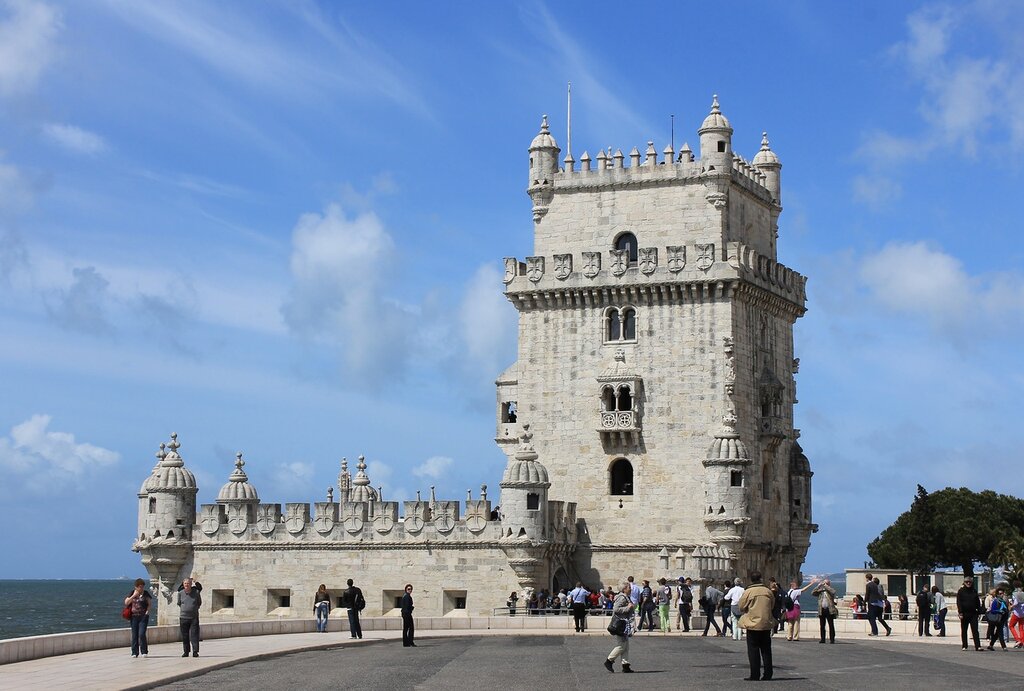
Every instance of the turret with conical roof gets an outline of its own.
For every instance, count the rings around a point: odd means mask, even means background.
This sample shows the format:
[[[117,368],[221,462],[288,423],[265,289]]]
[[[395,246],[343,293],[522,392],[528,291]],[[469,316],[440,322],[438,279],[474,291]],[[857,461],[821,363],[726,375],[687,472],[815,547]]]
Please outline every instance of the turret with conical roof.
[[[546,534],[548,505],[547,494],[551,485],[546,467],[538,460],[539,456],[532,444],[533,435],[528,424],[524,424],[519,448],[509,460],[501,482],[501,498],[503,538],[524,538],[536,543],[549,541],[551,537]]]
[[[558,160],[560,150],[551,134],[548,126],[547,115],[543,115],[540,131],[530,144],[529,151],[530,161],[528,193],[533,201],[533,216],[535,221],[539,221],[547,211],[554,194],[554,176],[559,171]]]
[[[717,94],[715,93],[709,115],[705,119],[698,132],[700,139],[700,158],[706,170],[713,165],[717,170],[726,171],[731,170],[732,153],[731,138],[733,130],[728,120],[721,112]]]

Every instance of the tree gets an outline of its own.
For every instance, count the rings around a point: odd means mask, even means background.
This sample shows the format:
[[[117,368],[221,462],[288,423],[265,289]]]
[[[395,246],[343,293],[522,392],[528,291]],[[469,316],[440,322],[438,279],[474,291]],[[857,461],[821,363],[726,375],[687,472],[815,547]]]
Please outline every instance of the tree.
[[[973,577],[975,563],[1001,565],[1005,554],[996,548],[1001,542],[1018,538],[1024,534],[1024,500],[986,490],[978,493],[965,488],[947,488],[931,494],[918,484],[918,491],[910,510],[900,515],[894,523],[868,545],[869,556],[882,568],[909,569],[919,573],[927,572],[938,566],[959,566],[967,577]]]

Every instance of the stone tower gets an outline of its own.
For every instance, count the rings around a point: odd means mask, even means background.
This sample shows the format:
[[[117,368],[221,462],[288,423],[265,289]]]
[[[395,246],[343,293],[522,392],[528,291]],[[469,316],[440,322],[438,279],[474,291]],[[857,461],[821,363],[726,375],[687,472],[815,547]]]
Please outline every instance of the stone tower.
[[[700,158],[685,144],[677,153],[666,147],[661,159],[650,141],[643,156],[634,146],[627,167],[622,150],[582,154],[578,171],[569,151],[558,170],[559,149],[545,119],[529,148],[534,250],[524,261],[505,259],[506,295],[519,312],[518,361],[497,379],[497,441],[514,464],[521,425],[529,424],[535,453],[545,460],[552,496],[577,505],[578,543],[563,574],[552,574],[552,585],[581,577],[589,583],[613,583],[628,573],[687,575],[704,579],[743,574],[755,567],[782,580],[798,575],[814,530],[810,510],[810,467],[798,444],[792,416],[796,400],[793,325],[805,310],[805,277],[777,262],[778,217],[781,212],[780,163],[765,134],[752,164],[733,152],[733,130],[716,97],[699,131]]]

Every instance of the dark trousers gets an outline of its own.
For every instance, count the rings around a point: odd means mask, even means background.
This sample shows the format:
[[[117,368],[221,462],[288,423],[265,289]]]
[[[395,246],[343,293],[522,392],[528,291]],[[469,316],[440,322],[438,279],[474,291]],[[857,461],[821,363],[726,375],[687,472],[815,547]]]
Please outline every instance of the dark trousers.
[[[638,627],[638,631],[643,630],[645,620],[648,622],[648,631],[653,631],[654,627],[653,620],[653,614],[654,610],[645,606],[640,609],[640,617]]]
[[[962,645],[965,649],[968,645],[968,638],[967,633],[969,625],[971,630],[975,647],[980,649],[980,638],[979,633],[978,620],[976,615],[963,615],[960,622]]]
[[[819,613],[820,633],[820,639],[823,643],[826,639],[826,621],[828,627],[829,635],[828,640],[834,643],[835,635],[834,617],[830,612],[820,614]]]
[[[411,612],[407,613],[402,611],[403,628],[402,633],[403,646],[408,647],[414,645],[414,620]]]
[[[918,636],[930,636],[930,613],[927,611],[922,611],[918,610]]]
[[[350,607],[348,610],[348,618],[350,629],[350,637],[361,639],[362,635],[361,626],[359,618],[359,611]]]
[[[937,612],[936,616],[937,620],[936,625],[936,630],[939,636],[945,636],[946,634],[945,619],[948,612],[948,608],[943,608]]]
[[[680,607],[680,616],[683,627],[683,632],[689,632],[690,628],[691,606],[689,605],[685,605]]]
[[[717,635],[721,635],[722,633],[715,618],[715,608],[705,608],[704,611],[706,622],[703,633],[705,636],[708,632],[710,627],[714,627]]]
[[[1006,649],[1006,644],[1004,636],[1004,622],[1001,618],[998,622],[994,622],[988,621],[987,639],[989,640],[989,648],[992,649],[995,643],[999,642],[1002,648]]]
[[[198,653],[199,649],[199,638],[200,630],[198,617],[190,619],[180,619],[179,622],[184,653],[188,654],[189,652]]]
[[[575,630],[578,632],[584,632],[586,629],[587,604],[582,602],[578,603],[574,602],[572,605],[572,612],[574,619]]]
[[[727,628],[731,632],[733,627],[730,620],[731,616],[731,609],[721,610],[722,624],[722,633],[724,634]]]
[[[131,655],[137,655],[140,653],[144,655],[148,654],[147,630],[149,622],[149,614],[138,616],[133,615],[130,622],[131,628]]]
[[[747,629],[747,650],[750,669],[750,678],[772,679],[773,673],[771,642],[771,630],[757,630]],[[763,675],[761,671],[763,665]]]
[[[878,627],[877,624],[880,623],[886,629],[887,633],[891,632],[891,628],[885,622],[882,617],[884,612],[883,607],[875,605],[868,605],[868,617],[871,633],[877,635],[878,631]]]

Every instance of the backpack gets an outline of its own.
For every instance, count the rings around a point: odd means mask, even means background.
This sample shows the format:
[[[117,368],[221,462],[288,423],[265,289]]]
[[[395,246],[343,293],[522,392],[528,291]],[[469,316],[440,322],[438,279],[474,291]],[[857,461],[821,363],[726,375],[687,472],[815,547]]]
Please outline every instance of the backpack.
[[[366,602],[364,597],[361,591],[356,591],[353,602],[354,608],[358,611],[364,610],[366,606]]]
[[[792,610],[794,606],[794,602],[788,592],[784,592],[782,596],[782,607],[784,611],[788,611]]]
[[[693,598],[692,593],[689,587],[682,585],[679,589],[680,600],[685,603],[692,603]]]

